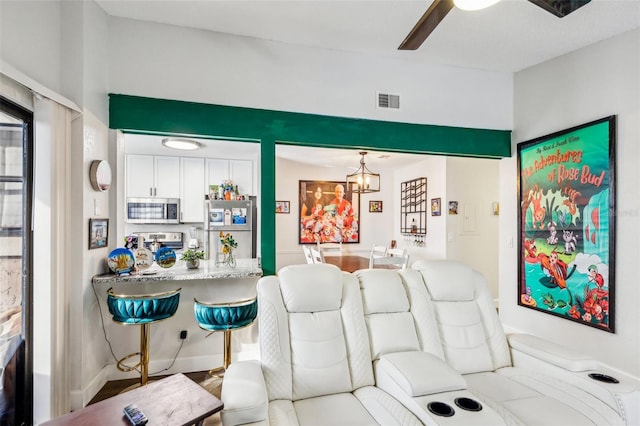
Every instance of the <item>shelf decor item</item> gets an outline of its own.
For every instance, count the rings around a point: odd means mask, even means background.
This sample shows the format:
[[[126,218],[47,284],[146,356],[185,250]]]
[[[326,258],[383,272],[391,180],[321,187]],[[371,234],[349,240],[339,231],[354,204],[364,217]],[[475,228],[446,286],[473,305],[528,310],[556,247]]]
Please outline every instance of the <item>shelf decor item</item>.
[[[169,268],[173,266],[176,262],[176,253],[172,248],[168,247],[160,247],[155,255],[155,260],[158,265],[163,268]]]
[[[200,260],[204,258],[204,251],[200,250],[188,249],[183,252],[182,255],[181,260],[184,260],[188,269],[197,269],[199,266]]]
[[[224,233],[221,230],[219,234],[221,246],[222,244],[221,250],[224,255],[223,265],[232,268],[236,268],[236,260],[234,255],[233,250],[238,247],[237,243],[233,237],[230,233]]]
[[[615,235],[616,222],[615,153],[616,116],[610,116],[598,120],[517,144],[519,205],[518,226],[518,305],[613,333],[615,330]]]
[[[110,252],[107,259],[107,263],[110,270],[114,273],[118,275],[127,274],[131,273],[133,269],[135,264],[135,260],[134,255],[129,249],[123,248],[117,248]]]

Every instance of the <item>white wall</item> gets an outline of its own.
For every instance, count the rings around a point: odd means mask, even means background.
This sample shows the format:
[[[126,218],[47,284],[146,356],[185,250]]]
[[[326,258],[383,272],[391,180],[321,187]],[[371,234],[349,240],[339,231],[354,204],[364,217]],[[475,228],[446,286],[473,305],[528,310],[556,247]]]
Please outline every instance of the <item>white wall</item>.
[[[463,261],[484,274],[488,282],[494,299],[498,299],[499,294],[498,283],[498,225],[499,221],[498,216],[493,214],[492,204],[499,200],[499,160],[470,158],[447,157],[446,184],[447,189],[446,198],[442,198],[442,215],[446,218],[447,258]],[[453,200],[458,201],[458,215],[448,215],[448,202]]]
[[[427,65],[405,60],[392,60],[376,56],[302,47],[119,18],[113,18],[111,22],[110,79],[110,91],[116,93],[217,104],[395,121],[497,129],[511,129],[512,74]],[[375,106],[375,90],[385,90],[402,95],[402,111],[377,110]]]
[[[640,310],[637,305],[640,298],[637,267],[640,262],[637,246],[640,238],[639,204],[640,200],[638,160],[640,156],[640,50],[640,30],[635,30],[517,73],[514,82],[514,109],[513,158],[501,160],[500,173],[500,198],[501,204],[500,225],[500,314],[506,325],[556,342],[587,353],[612,366],[640,377],[640,364],[637,357],[640,352]],[[612,334],[563,319],[517,306],[517,249],[509,244],[517,235],[516,144],[610,115],[617,115],[617,177],[615,272],[616,333]]]

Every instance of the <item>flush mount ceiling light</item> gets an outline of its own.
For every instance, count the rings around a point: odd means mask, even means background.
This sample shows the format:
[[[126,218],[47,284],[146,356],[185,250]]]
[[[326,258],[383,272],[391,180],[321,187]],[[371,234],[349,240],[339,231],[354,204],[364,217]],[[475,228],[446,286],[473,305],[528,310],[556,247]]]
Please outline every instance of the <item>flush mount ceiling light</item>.
[[[183,138],[165,138],[161,141],[163,145],[169,148],[181,150],[195,150],[201,148],[201,143],[194,140]]]
[[[370,171],[366,168],[364,158],[367,152],[358,152],[361,155],[360,166],[355,173],[347,175],[346,179],[348,188],[349,187],[353,193],[365,193],[380,192],[380,175]]]
[[[470,11],[483,9],[491,6],[501,0],[454,0],[454,3],[457,8]]]

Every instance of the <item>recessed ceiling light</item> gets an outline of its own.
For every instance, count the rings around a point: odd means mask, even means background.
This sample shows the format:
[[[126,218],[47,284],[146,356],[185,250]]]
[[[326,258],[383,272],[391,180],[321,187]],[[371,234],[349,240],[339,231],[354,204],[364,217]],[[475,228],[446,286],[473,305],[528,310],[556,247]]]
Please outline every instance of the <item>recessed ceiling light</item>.
[[[201,148],[201,143],[194,140],[183,138],[165,138],[161,141],[163,145],[169,148],[181,150],[195,150]]]

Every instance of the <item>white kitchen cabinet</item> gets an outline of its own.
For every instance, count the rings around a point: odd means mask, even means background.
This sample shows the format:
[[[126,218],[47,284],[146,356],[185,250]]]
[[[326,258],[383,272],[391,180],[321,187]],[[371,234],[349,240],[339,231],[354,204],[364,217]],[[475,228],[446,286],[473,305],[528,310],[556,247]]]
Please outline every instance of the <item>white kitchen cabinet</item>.
[[[180,198],[180,157],[157,156],[130,154],[126,156],[126,189],[127,197],[148,197],[171,198]]]
[[[253,182],[253,160],[229,160],[229,175],[234,184],[238,186],[238,190],[239,194],[245,194],[254,195]]]
[[[253,180],[253,160],[238,160],[216,159],[210,158],[206,160],[207,178],[207,188],[211,185],[218,185],[226,180],[231,180],[233,184],[238,186],[238,190],[240,194],[245,194],[254,195]]]
[[[205,185],[205,158],[200,158],[182,157],[180,160],[180,166],[181,208],[180,221],[184,223],[191,223],[195,222],[204,223],[204,197],[208,192],[208,186]]]

